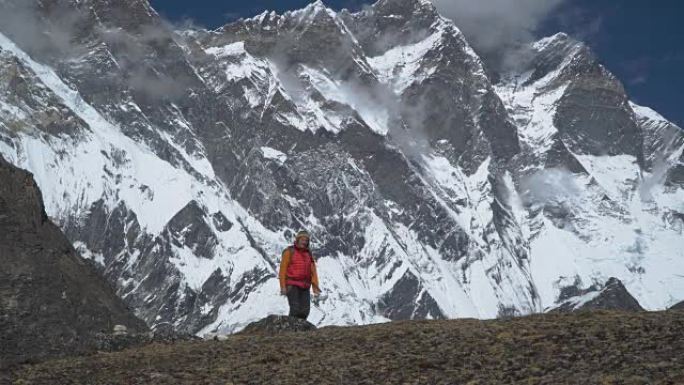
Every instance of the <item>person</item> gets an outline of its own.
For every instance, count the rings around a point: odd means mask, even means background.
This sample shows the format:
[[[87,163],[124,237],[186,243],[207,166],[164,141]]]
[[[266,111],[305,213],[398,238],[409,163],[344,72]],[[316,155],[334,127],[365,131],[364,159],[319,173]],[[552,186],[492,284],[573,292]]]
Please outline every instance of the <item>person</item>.
[[[311,299],[309,290],[313,290],[314,295],[317,296],[321,293],[317,274],[315,261],[311,254],[309,247],[310,235],[305,231],[301,231],[296,234],[295,238],[294,245],[288,247],[283,251],[280,265],[279,274],[280,287],[281,295],[287,296],[289,307],[289,316],[300,318],[305,320],[309,317]]]

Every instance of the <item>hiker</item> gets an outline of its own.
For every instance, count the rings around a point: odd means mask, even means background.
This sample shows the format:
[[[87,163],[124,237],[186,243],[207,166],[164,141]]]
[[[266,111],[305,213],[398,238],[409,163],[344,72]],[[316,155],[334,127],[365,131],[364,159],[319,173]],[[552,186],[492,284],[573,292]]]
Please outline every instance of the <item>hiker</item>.
[[[279,273],[281,295],[287,296],[290,310],[288,315],[292,317],[297,317],[305,320],[308,316],[310,311],[310,290],[312,287],[315,297],[321,293],[319,285],[315,262],[309,250],[309,245],[310,237],[307,231],[301,231],[296,234],[294,245],[287,248],[283,251],[282,256]]]

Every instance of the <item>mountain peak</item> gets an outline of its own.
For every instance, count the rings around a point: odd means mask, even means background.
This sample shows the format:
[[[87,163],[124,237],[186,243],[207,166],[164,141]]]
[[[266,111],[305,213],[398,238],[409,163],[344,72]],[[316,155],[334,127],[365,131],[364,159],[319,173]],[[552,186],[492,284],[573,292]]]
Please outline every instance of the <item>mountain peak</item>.
[[[229,30],[232,25],[240,24],[270,26],[279,25],[286,20],[293,20],[298,24],[311,22],[320,18],[335,20],[337,16],[336,12],[326,6],[321,0],[317,0],[300,9],[286,11],[282,14],[278,14],[275,10],[267,10],[257,15],[250,18],[242,19],[235,23],[228,23],[217,31],[225,32]]]
[[[408,18],[424,15],[438,15],[436,8],[432,2],[428,0],[380,0],[372,6],[373,12],[383,15],[402,16]]]
[[[336,13],[331,9],[326,6],[321,0],[316,1],[311,3],[302,9],[288,12],[284,13],[287,15],[298,17],[302,20],[305,18],[314,18],[322,16],[328,16],[333,19],[336,18]]]
[[[374,7],[393,6],[412,6],[418,8],[432,9],[436,9],[434,5],[431,1],[427,0],[380,0],[373,5]]]
[[[325,9],[327,8],[322,0],[316,0],[308,5],[307,8],[310,7],[317,9]]]
[[[535,50],[539,52],[555,48],[560,48],[562,49],[573,46],[585,46],[582,42],[573,38],[564,32],[560,32],[555,34],[541,39],[531,44]]]

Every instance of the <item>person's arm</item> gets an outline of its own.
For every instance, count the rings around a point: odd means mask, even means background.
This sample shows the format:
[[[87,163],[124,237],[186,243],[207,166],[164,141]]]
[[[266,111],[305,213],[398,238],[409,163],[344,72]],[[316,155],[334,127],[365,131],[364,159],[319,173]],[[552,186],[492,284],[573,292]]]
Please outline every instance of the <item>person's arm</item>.
[[[282,254],[280,266],[279,271],[279,276],[280,286],[281,292],[285,291],[286,287],[287,273],[287,269],[290,263],[291,254],[289,249],[285,249]]]
[[[314,293],[315,294],[317,294],[321,292],[317,273],[316,264],[312,257],[311,275],[312,273],[311,280]]]

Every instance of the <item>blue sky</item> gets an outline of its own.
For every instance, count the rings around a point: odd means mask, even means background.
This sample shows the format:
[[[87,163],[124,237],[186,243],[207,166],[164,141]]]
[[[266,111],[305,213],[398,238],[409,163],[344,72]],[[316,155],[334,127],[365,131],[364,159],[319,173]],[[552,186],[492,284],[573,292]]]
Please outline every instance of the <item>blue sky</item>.
[[[632,99],[636,102],[653,108],[684,128],[684,25],[681,21],[684,14],[684,2],[677,0],[556,0],[564,3],[545,16],[534,34],[540,37],[560,31],[568,32],[588,43],[597,53],[604,64],[623,81]],[[151,0],[152,5],[165,17],[176,23],[190,20],[205,27],[214,28],[241,17],[250,17],[268,9],[282,12],[289,9],[298,9],[308,4],[310,0],[254,0],[250,1],[230,0]],[[373,0],[324,0],[327,6],[337,9],[343,8],[358,9],[364,4],[371,4]]]

